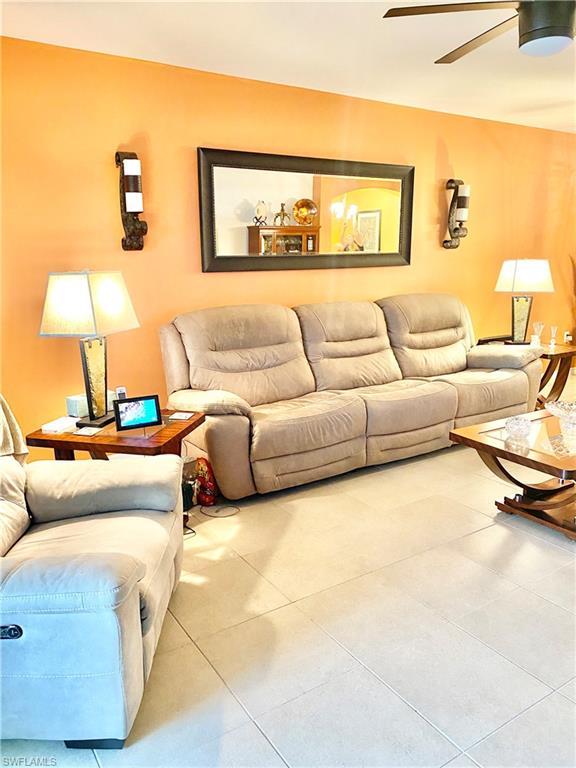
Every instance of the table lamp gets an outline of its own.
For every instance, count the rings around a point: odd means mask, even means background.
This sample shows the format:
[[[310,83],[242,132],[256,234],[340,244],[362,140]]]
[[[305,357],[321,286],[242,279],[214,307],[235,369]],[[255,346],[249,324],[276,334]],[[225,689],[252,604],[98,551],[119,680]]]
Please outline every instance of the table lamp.
[[[71,337],[80,337],[80,347],[89,418],[78,422],[79,426],[101,427],[113,421],[115,415],[107,413],[107,375],[106,336],[112,333],[133,329],[139,326],[122,274],[116,271],[108,272],[88,271],[49,273],[40,331],[40,336]]]
[[[554,288],[548,259],[520,259],[518,260],[505,260],[502,265],[495,289],[496,292],[505,292],[516,294],[512,296],[512,324],[511,335],[512,343],[520,344],[525,342],[533,298],[530,294],[545,292],[553,292]]]

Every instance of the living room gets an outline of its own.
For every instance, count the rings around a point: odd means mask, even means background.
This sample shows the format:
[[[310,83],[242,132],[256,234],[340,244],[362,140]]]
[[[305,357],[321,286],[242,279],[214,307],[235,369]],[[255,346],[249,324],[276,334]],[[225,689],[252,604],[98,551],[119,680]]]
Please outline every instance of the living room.
[[[15,494],[27,520],[16,537],[7,511],[2,560],[2,756],[12,764],[74,766],[420,766],[549,768],[576,765],[575,516],[571,481],[576,476],[574,406],[576,119],[573,2],[528,1],[469,11],[418,13],[420,2],[2,3],[2,219],[0,392],[4,399],[1,454],[18,460],[17,473],[0,457],[1,503]],[[147,397],[166,412],[139,429],[122,422],[123,407]],[[82,595],[107,588],[127,598],[92,603]],[[74,424],[65,432],[42,428],[62,416]],[[459,48],[496,25],[503,28],[464,51]],[[111,290],[122,307],[121,320],[109,314]],[[72,323],[81,303],[88,331]],[[460,50],[451,63],[435,63],[451,50]]]

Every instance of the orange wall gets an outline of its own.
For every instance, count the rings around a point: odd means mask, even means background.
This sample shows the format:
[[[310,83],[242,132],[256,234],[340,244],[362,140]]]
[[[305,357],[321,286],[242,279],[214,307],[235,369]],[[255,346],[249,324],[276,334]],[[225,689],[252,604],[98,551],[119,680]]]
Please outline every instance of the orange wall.
[[[179,313],[205,306],[257,302],[295,303],[327,300],[376,298],[398,292],[439,290],[457,293],[470,307],[478,334],[507,331],[509,297],[492,293],[500,263],[504,257],[546,257],[552,260],[557,293],[535,298],[535,317],[571,329],[574,324],[572,260],[576,251],[574,225],[574,137],[565,134],[460,117],[9,39],[2,40],[3,171],[2,288],[3,390],[26,431],[64,412],[64,395],[82,391],[81,369],[76,341],[37,337],[48,270],[120,269],[124,274],[142,328],[109,338],[110,385],[125,384],[131,394],[165,392],[157,336],[158,326]],[[407,164],[416,166],[412,262],[409,267],[283,272],[202,274],[200,264],[196,152],[198,146]],[[123,253],[114,154],[118,148],[136,151],[142,161],[145,205],[149,231],[143,252]],[[472,185],[470,235],[456,251],[441,248],[448,197],[442,184],[453,175]]]

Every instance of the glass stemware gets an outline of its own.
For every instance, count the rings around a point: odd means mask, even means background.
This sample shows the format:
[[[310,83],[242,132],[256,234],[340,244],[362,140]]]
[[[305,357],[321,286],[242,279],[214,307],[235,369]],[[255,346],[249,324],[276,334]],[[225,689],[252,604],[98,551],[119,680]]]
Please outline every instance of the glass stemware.
[[[554,346],[556,343],[556,338],[558,327],[556,326],[551,326],[550,331],[550,346]]]
[[[538,321],[533,323],[534,334],[531,339],[531,345],[537,347],[541,345],[541,340],[543,329],[544,331],[545,324]]]

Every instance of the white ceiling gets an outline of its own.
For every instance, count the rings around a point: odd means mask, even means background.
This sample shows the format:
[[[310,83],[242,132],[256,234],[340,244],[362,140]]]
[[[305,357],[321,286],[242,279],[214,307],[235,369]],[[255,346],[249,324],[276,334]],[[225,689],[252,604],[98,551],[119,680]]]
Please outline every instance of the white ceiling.
[[[7,36],[297,86],[447,112],[566,131],[576,131],[576,45],[550,58],[532,58],[518,52],[517,31],[508,32],[452,65],[434,65],[434,59],[514,14],[510,11],[487,11],[395,19],[381,19],[388,7],[407,5],[411,2],[290,2],[3,2],[3,34]]]

